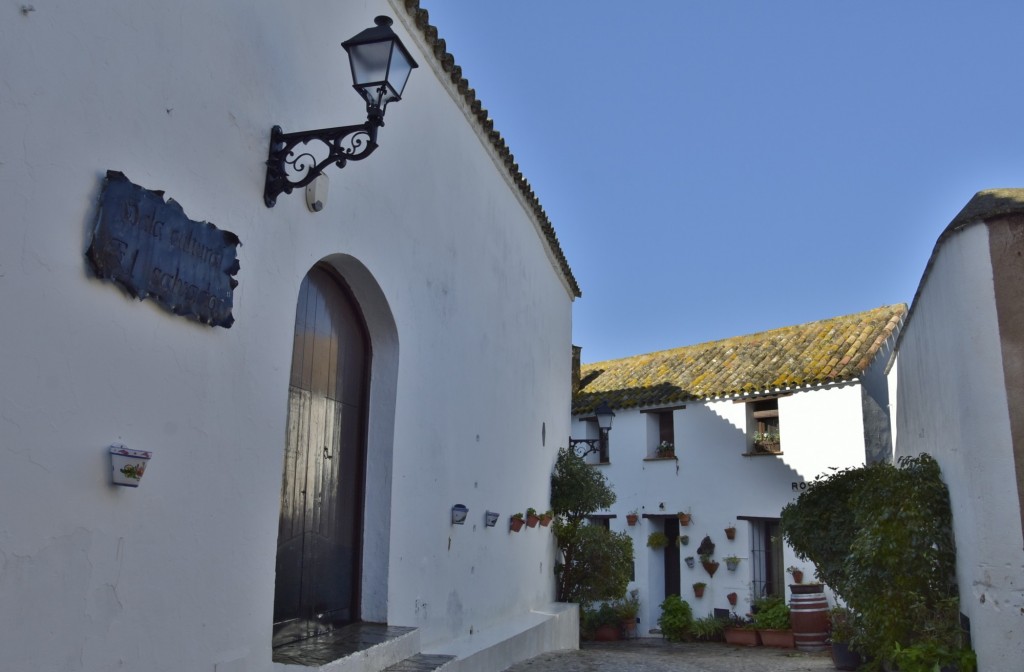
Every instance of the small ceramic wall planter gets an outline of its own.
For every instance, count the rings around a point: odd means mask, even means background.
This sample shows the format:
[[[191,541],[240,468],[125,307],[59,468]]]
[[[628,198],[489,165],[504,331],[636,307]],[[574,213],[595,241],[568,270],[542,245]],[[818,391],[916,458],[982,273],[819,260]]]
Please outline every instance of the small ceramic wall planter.
[[[500,516],[500,513],[487,510],[485,513],[485,523],[486,527],[494,527],[496,524]]]
[[[152,455],[151,451],[132,450],[120,444],[110,445],[109,453],[112,467],[112,481],[114,485],[129,487],[138,487],[147,465]]]
[[[685,558],[685,562],[688,568],[693,569],[695,565],[695,560],[693,556],[688,556]]]
[[[740,561],[739,557],[734,557],[726,557],[725,560],[727,567],[728,571],[736,571],[737,568]]]
[[[452,507],[451,514],[451,523],[454,525],[464,525],[468,514],[468,508],[461,504],[457,504]]]

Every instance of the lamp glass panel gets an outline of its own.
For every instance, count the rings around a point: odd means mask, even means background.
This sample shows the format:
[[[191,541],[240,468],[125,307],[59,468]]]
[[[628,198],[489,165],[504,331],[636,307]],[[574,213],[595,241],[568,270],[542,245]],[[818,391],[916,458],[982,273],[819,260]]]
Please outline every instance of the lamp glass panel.
[[[393,53],[388,80],[394,90],[396,98],[400,98],[411,72],[412,67],[402,50],[396,44],[393,49]]]
[[[379,82],[386,79],[392,44],[390,40],[352,46],[349,50],[349,55],[352,71],[354,85],[360,86],[370,82]]]

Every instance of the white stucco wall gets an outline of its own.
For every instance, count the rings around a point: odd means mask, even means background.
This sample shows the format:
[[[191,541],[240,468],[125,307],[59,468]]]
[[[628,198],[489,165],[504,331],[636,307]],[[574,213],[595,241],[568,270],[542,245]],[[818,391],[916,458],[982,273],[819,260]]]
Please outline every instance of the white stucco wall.
[[[375,350],[370,424],[364,606],[366,619],[419,627],[424,647],[488,635],[553,600],[553,544],[548,532],[507,533],[506,516],[531,506],[545,509],[557,439],[569,433],[571,297],[532,221],[467,114],[431,69],[430,57],[398,21],[394,26],[419,61],[401,102],[390,106],[375,155],[341,170],[329,167],[330,197],[324,213],[308,213],[301,194],[282,195],[272,210],[261,201],[270,126],[290,131],[358,123],[366,117],[338,43],[372,24],[373,16],[405,11],[382,1],[242,5],[135,0],[105,3],[39,2],[23,14],[15,3],[0,13],[0,203],[0,306],[0,637],[3,665],[16,670],[269,670],[276,546],[292,335],[299,283],[311,266],[324,259],[340,269],[365,307]],[[84,255],[104,173],[110,168],[181,203],[187,215],[239,235],[240,268],[231,329],[210,328],[175,316],[88,276]],[[115,441],[155,453],[140,489],[111,487],[106,447]],[[448,511],[455,502],[470,506],[469,525],[452,528]],[[482,515],[488,508],[504,514],[498,528],[484,529]]]
[[[995,300],[987,226],[973,225],[947,239],[939,249],[899,345],[898,437],[897,456],[931,453],[939,463],[949,490],[954,517],[961,610],[970,618],[973,643],[978,656],[980,671],[1017,669],[1024,654],[1024,594],[1020,579],[1024,574],[1024,552]]]
[[[685,409],[673,411],[677,460],[645,460],[658,441],[649,431],[649,415],[631,409],[617,409],[610,437],[610,464],[595,466],[606,474],[617,495],[611,529],[627,531],[633,539],[636,558],[636,582],[641,601],[641,635],[656,627],[664,594],[664,551],[653,551],[646,546],[649,533],[664,528],[659,519],[647,519],[630,528],[624,516],[634,508],[641,514],[664,515],[688,510],[694,515],[691,525],[680,530],[691,538],[688,546],[681,547],[681,592],[699,618],[708,615],[715,608],[728,608],[742,614],[748,610],[751,597],[751,526],[737,517],[777,518],[785,505],[799,496],[801,485],[830,470],[863,464],[865,457],[860,384],[852,384],[803,390],[778,399],[782,453],[778,456],[744,456],[748,449],[746,404],[727,400],[688,402]],[[691,570],[682,561],[688,555],[697,556],[697,546],[706,534],[716,543],[715,557],[722,565],[711,579],[698,562]],[[732,554],[742,558],[736,572],[727,571],[723,558]],[[708,584],[703,599],[693,597],[692,584],[700,580]],[[784,566],[801,565],[787,545],[784,551]],[[727,541],[724,529],[732,523],[738,528],[735,540]],[[730,608],[726,595],[732,591],[738,593],[739,605]],[[578,420],[573,426],[574,436],[582,436],[585,430]],[[805,566],[805,582],[813,580],[813,567]]]

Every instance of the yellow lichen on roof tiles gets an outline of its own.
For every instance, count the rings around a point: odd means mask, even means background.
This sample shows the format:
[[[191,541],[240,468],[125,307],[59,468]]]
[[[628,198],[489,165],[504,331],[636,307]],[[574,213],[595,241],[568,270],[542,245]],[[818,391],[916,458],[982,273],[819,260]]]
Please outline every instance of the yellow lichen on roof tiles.
[[[729,396],[740,393],[753,393],[856,378],[870,365],[888,339],[898,330],[906,312],[906,305],[900,304],[839,317],[716,341],[581,366],[581,388],[574,398],[574,413],[588,412],[602,400],[617,408],[658,405],[673,401]]]

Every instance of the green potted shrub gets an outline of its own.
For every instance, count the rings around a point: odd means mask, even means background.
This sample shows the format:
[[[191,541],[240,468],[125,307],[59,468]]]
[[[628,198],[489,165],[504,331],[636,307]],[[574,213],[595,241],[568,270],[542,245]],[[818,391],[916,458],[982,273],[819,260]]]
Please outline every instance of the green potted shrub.
[[[521,512],[513,514],[510,518],[510,527],[511,531],[515,532],[519,532],[524,524],[524,517]]]
[[[669,595],[660,605],[662,613],[658,620],[658,625],[664,637],[670,641],[682,641],[689,635],[693,622],[692,610],[689,604],[681,599],[679,595]]]
[[[638,510],[634,509],[626,513],[626,518],[628,526],[634,526],[638,523],[639,517]]]
[[[636,633],[637,620],[640,604],[637,589],[632,589],[629,593],[616,603],[623,635],[627,638],[636,638]]]
[[[790,623],[790,610],[783,599],[778,597],[768,597],[756,599],[753,617],[753,624],[757,629],[762,643],[766,646],[780,648],[795,648],[795,642]]]
[[[704,582],[695,582],[692,587],[696,598],[702,598],[707,584]]]
[[[830,633],[831,655],[834,666],[837,670],[857,670],[862,662],[861,656],[850,648],[850,644],[855,634],[855,614],[847,608],[836,606],[829,611],[831,627]]]

